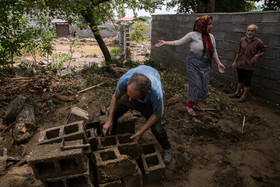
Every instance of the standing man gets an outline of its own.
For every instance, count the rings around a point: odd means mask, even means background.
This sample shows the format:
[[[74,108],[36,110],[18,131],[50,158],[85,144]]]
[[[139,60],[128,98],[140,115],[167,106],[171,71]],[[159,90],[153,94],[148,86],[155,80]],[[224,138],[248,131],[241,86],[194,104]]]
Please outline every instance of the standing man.
[[[237,102],[245,102],[246,100],[247,95],[250,89],[251,80],[252,74],[253,76],[254,65],[259,57],[260,57],[266,54],[266,47],[261,39],[255,37],[257,33],[258,28],[256,24],[252,24],[247,27],[246,37],[241,38],[238,52],[232,66],[235,69],[237,69],[238,79],[238,83],[236,91],[231,96],[230,94],[230,98],[239,98]],[[245,86],[243,94],[241,96],[241,89],[243,85],[243,82]]]
[[[163,149],[163,159],[166,164],[171,164],[172,158],[171,147],[166,133],[164,129],[161,124],[161,118],[164,112],[163,95],[163,90],[161,82],[159,73],[154,68],[144,65],[142,65],[130,70],[121,77],[117,85],[115,93],[113,94],[110,106],[109,116],[107,121],[104,125],[102,131],[104,135],[109,134],[115,134],[117,126],[118,118],[125,114],[129,109],[133,109],[137,110],[143,114],[147,121],[145,125],[137,133],[130,137],[133,139],[140,140],[145,132],[150,128],[157,140],[161,145]]]

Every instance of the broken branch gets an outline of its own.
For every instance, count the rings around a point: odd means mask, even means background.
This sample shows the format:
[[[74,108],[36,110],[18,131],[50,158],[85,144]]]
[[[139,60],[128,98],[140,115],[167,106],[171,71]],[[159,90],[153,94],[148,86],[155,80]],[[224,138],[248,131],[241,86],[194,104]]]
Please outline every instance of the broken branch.
[[[102,85],[103,84],[105,83],[103,81],[102,83],[89,87],[78,92],[79,93],[81,93],[89,90]]]
[[[244,129],[246,117],[244,115],[243,119],[242,130],[242,134],[244,132],[243,129]]]

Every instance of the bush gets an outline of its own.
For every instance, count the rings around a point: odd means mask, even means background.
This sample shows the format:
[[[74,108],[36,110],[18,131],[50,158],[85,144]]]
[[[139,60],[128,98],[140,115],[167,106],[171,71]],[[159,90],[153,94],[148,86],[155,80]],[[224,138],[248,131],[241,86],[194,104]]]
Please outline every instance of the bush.
[[[147,29],[148,31],[147,25],[146,27],[145,22],[141,21],[137,21],[134,27],[134,31],[133,29],[130,33],[130,38],[132,41],[141,42],[143,41],[147,38],[146,33]]]

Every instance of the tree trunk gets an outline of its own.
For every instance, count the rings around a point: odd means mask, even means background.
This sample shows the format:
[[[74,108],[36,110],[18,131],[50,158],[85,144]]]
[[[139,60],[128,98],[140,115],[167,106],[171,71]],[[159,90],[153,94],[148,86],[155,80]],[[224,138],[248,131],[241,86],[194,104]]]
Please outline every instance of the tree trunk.
[[[208,3],[208,7],[207,8],[209,13],[215,12],[215,0],[209,0]]]
[[[95,38],[96,39],[101,50],[103,54],[107,65],[111,62],[111,57],[110,53],[99,32],[99,30],[96,23],[92,13],[90,10],[85,10],[87,11],[82,11],[81,13],[84,19],[88,22],[91,29]]]

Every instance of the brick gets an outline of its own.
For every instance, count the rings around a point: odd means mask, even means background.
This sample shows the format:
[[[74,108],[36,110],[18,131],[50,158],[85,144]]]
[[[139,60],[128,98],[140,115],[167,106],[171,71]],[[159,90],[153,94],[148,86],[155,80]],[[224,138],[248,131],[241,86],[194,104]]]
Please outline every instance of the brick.
[[[122,181],[123,187],[142,187],[143,185],[143,176],[140,168],[138,166],[137,168],[137,172],[131,176],[129,176],[122,178]]]
[[[144,185],[149,184],[160,183],[165,174],[165,165],[163,161],[159,150],[158,149],[155,145],[155,143],[147,143],[140,145],[140,149],[141,159],[143,165],[144,173]]]
[[[74,175],[70,175],[63,177],[50,178],[45,180],[42,180],[42,183],[47,187],[77,187],[84,186],[91,187],[95,186],[92,184],[94,183],[93,178],[93,174],[92,170],[88,170],[90,171],[80,174]]]
[[[129,159],[129,157],[125,155],[121,155],[118,150],[117,147],[111,147],[113,148],[108,148],[106,149],[93,152],[95,158],[96,166],[97,177],[98,179],[98,183],[104,184],[105,183],[114,181],[119,180],[124,177],[127,176],[132,175],[136,172],[137,168],[137,164],[136,161]]]
[[[32,168],[35,176],[38,179],[43,179],[59,177],[76,174],[82,173],[88,171],[88,159],[84,152],[82,148],[61,151],[61,143],[53,143],[55,144],[41,145],[36,147],[32,152],[30,157],[29,164]],[[76,141],[68,142],[72,145],[79,145],[83,143],[81,139]]]
[[[67,119],[67,124],[70,123],[72,123],[78,121],[82,121],[86,122],[89,120],[88,116],[88,112],[80,108],[76,107],[72,107],[70,111],[70,113]]]

